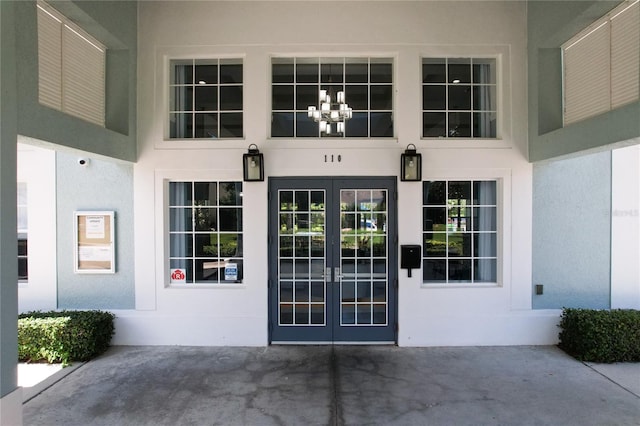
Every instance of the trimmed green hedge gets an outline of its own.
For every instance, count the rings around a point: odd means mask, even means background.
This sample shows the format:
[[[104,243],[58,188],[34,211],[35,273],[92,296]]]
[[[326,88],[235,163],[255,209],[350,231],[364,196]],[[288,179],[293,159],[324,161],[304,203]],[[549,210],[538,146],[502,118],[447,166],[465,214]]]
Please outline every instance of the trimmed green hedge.
[[[18,320],[18,348],[20,361],[29,361],[33,362],[46,361],[50,363],[60,362],[66,365],[73,361],[87,361],[106,351],[114,333],[114,314],[102,311],[80,311],[40,312],[21,313]]]
[[[559,326],[562,330],[559,335],[559,347],[570,355],[581,361],[608,363],[619,362],[640,362],[640,311],[634,310],[597,310],[564,308]]]

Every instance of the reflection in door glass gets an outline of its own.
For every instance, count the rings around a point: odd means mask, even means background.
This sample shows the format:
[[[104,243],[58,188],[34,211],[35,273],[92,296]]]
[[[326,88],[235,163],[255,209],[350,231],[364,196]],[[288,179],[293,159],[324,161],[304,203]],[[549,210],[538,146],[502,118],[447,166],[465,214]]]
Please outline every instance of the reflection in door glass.
[[[383,326],[388,324],[388,312],[387,299],[388,288],[387,247],[387,190],[355,190],[347,189],[340,192],[341,255],[340,310],[341,325],[378,325]]]
[[[279,254],[278,287],[279,326],[302,326],[317,325],[321,326],[326,324],[326,294],[324,274],[326,265],[325,254],[325,193],[321,190],[282,190],[278,192],[279,210],[278,250]]]

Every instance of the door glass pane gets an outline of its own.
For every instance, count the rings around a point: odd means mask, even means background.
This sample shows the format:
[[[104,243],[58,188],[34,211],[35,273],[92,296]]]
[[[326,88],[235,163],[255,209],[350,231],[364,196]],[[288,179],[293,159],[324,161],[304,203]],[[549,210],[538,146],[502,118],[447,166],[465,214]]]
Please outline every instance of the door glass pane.
[[[278,293],[279,326],[322,326],[326,324],[326,294],[324,273],[326,265],[325,254],[325,212],[324,191],[298,190],[281,190],[278,194],[279,218],[278,237],[279,249]]]
[[[279,319],[280,325],[289,325],[293,324],[293,306],[292,304],[288,304],[280,303],[280,308],[279,306],[280,312]]]
[[[294,318],[295,324],[301,325],[302,324],[306,325],[310,324],[310,305],[306,304],[294,304]]]
[[[307,282],[296,282],[295,287],[295,301],[298,302],[308,302],[310,297],[310,284]]]
[[[343,281],[341,287],[342,292],[341,297],[342,301],[345,302],[355,302],[355,282],[353,281]]]
[[[372,306],[369,304],[358,304],[356,308],[357,312],[356,320],[358,325],[362,325],[366,324],[367,325],[372,324],[372,319],[371,312]]]
[[[341,325],[355,325],[355,304],[341,304]]]
[[[293,283],[290,281],[284,281],[284,280],[280,282],[280,287],[279,298],[280,302],[292,302],[293,300]]]
[[[377,325],[379,324],[382,325],[387,323],[387,308],[386,304],[374,304],[373,307],[373,323]]]
[[[316,325],[324,325],[324,304],[320,303],[321,304],[311,304],[311,324]]]
[[[341,226],[340,235],[341,247],[340,254],[341,278],[340,306],[341,312],[340,317],[342,326],[383,326],[387,324],[387,294],[388,290],[387,247],[387,190],[368,189],[364,190],[343,189],[340,194],[340,220]]]

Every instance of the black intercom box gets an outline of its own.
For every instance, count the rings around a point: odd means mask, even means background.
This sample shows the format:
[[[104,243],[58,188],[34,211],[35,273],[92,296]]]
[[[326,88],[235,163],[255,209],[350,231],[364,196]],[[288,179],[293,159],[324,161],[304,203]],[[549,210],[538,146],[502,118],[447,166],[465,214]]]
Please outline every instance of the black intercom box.
[[[421,245],[401,245],[401,269],[408,269],[408,276],[411,277],[411,269],[419,269],[421,265]]]
[[[401,245],[401,269],[416,269],[420,267],[421,263],[421,245]]]

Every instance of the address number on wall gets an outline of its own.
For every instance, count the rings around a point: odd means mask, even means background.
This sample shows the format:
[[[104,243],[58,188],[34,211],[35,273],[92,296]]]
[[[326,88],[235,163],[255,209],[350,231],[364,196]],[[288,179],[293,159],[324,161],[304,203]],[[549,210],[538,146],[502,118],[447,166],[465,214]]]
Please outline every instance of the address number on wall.
[[[324,157],[324,162],[327,163],[341,162],[342,158],[343,157],[339,154],[337,155],[333,154],[327,155],[329,154],[325,154]]]

